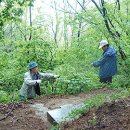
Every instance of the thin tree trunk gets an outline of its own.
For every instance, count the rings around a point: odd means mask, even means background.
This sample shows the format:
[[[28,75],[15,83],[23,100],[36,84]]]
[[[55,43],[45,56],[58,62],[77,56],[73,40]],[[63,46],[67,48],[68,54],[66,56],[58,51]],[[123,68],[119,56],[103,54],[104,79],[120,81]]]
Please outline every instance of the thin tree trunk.
[[[29,6],[29,19],[30,27],[32,27],[32,13],[31,6]],[[30,29],[29,41],[30,40],[32,39],[32,30]]]

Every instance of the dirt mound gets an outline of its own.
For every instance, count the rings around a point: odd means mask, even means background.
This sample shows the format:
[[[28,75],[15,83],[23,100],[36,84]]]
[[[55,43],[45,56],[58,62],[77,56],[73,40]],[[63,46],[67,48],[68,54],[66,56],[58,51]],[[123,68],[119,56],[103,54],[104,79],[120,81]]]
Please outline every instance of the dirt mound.
[[[82,93],[75,95],[53,95],[40,97],[34,100],[30,100],[27,102],[8,103],[6,104],[1,103],[0,106],[0,130],[49,130],[53,127],[52,126],[46,119],[42,118],[39,117],[41,116],[36,115],[36,110],[33,108],[31,106],[37,103],[38,104],[43,104],[44,107],[48,108],[48,110],[56,109],[60,106],[71,103],[74,104],[80,103],[87,99],[88,99],[102,93],[110,94],[114,93],[114,91],[109,89],[98,89],[100,90],[95,90],[88,93]],[[129,130],[130,128],[130,98],[118,102],[114,102],[109,104],[105,104],[97,110],[95,109],[92,110],[87,113],[79,119],[74,121],[75,122],[70,122],[61,126],[61,130],[70,130],[74,129],[78,130],[82,129],[91,130],[102,130],[100,129],[108,130],[112,129],[113,130]],[[44,116],[45,112],[43,115]]]
[[[117,102],[107,103],[106,103],[102,106],[96,110],[97,109],[94,109],[90,111],[84,115],[80,118],[72,122],[66,123],[67,124],[62,124],[61,129],[64,130],[82,130],[80,129],[89,130],[130,130],[130,97],[128,98]]]

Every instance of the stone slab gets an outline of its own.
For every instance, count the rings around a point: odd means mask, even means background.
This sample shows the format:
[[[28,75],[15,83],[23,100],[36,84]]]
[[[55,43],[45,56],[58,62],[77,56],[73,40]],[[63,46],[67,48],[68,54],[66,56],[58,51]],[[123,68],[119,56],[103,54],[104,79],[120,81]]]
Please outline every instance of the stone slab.
[[[58,124],[64,121],[70,121],[71,119],[69,117],[69,113],[73,110],[77,108],[79,108],[83,106],[83,103],[79,104],[75,104],[77,105],[72,104],[68,104],[60,107],[60,108],[48,111],[47,114],[47,118],[49,122],[53,124],[54,123]]]

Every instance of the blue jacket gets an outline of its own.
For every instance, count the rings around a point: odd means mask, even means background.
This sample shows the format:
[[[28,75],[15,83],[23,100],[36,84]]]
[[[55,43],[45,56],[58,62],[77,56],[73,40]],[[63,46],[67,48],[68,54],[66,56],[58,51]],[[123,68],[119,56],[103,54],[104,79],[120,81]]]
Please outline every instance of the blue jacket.
[[[108,47],[107,50],[104,51],[102,57],[98,60],[94,62],[93,61],[93,66],[96,67],[100,67],[99,73],[99,77],[102,78],[110,77],[116,74],[117,72],[117,57],[116,50],[112,47]]]

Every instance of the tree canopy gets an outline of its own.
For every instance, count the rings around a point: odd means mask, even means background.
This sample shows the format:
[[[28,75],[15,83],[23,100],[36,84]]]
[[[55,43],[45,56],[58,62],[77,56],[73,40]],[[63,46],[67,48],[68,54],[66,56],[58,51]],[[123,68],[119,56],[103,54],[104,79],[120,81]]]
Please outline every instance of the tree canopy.
[[[82,91],[85,91],[97,88],[101,86],[98,80],[98,75],[97,77],[98,69],[96,68],[92,68],[90,64],[101,56],[102,52],[98,48],[98,43],[103,39],[107,39],[110,44],[116,48],[118,57],[118,74],[114,78],[114,82],[112,83],[112,87],[128,87],[130,83],[129,82],[130,68],[129,70],[130,62],[129,56],[130,42],[130,21],[130,9],[129,11],[130,4],[130,0],[115,0],[111,2],[106,1],[102,0],[99,3],[94,0],[89,1],[87,0],[75,0],[75,5],[71,4],[68,0],[62,0],[63,4],[59,4],[57,0],[52,0],[50,4],[53,11],[52,14],[54,15],[46,15],[42,9],[45,7],[37,8],[38,12],[34,18],[32,18],[34,14],[32,13],[35,6],[35,0],[0,0],[0,67],[1,71],[0,80],[0,91],[3,91],[12,95],[12,93],[18,93],[23,81],[23,75],[27,70],[27,66],[30,61],[36,61],[39,65],[39,69],[42,71],[58,73],[61,77],[58,82],[55,83],[58,89],[54,93],[66,93],[66,89],[62,86],[70,86],[70,92],[74,93],[78,92],[78,88],[82,89]],[[48,87],[48,92],[52,93],[50,89]],[[43,93],[45,93],[43,83]],[[92,4],[89,7],[89,2]]]

